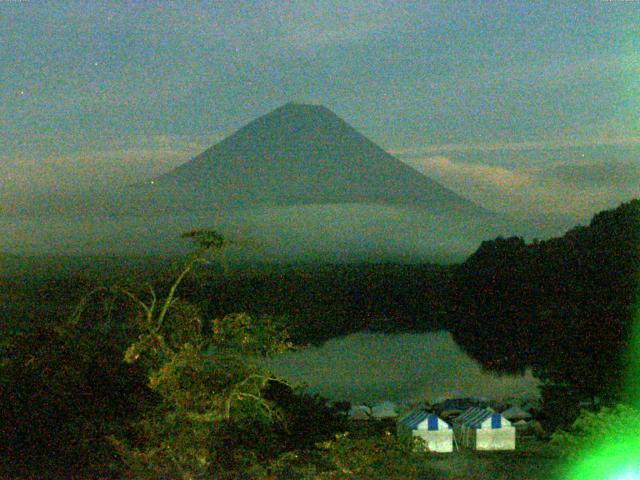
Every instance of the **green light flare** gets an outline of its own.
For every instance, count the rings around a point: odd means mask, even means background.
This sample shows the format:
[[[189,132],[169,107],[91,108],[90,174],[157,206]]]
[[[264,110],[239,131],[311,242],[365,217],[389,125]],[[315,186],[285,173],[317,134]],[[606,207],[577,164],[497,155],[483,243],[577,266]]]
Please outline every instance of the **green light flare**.
[[[581,457],[569,467],[565,480],[640,480],[640,420],[635,423],[616,425],[620,430],[618,435],[610,436],[603,438],[590,448],[587,446]],[[627,397],[632,405],[636,408],[640,408],[640,312],[639,303],[636,302],[635,315],[629,350],[629,367],[626,386]]]
[[[606,439],[602,444],[591,451],[587,451],[584,456],[569,469],[567,480],[640,480],[640,425],[634,425],[629,428],[618,437]]]
[[[564,476],[564,480],[640,480],[640,418],[634,421],[615,425],[618,430],[616,435],[604,435],[604,438],[597,440],[594,445],[586,446],[584,451],[578,460],[568,465],[568,474]],[[625,400],[636,409],[640,409],[640,272],[635,273],[639,281],[636,288],[636,301],[633,309],[634,315],[632,329],[630,333],[629,348],[627,352],[627,373],[624,386]]]

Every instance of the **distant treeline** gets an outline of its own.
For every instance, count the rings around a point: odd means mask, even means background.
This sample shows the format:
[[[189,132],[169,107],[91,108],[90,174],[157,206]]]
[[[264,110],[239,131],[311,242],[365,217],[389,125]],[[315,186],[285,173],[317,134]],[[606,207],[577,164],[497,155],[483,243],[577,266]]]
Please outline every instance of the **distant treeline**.
[[[452,288],[452,268],[432,265],[365,264],[357,265],[335,264],[334,265],[273,267],[269,270],[243,270],[230,275],[201,275],[186,283],[182,292],[194,292],[190,301],[203,303],[212,318],[229,312],[242,311],[260,315],[283,316],[293,338],[298,343],[320,343],[334,337],[364,330],[390,333],[404,331],[431,331],[446,328],[446,308]],[[206,292],[206,298],[202,298],[202,292]]]
[[[282,317],[294,342],[318,344],[334,337],[365,330],[379,332],[435,331],[446,327],[447,312],[452,300],[454,267],[426,264],[406,265],[385,263],[371,264],[280,265],[264,264],[232,269],[225,272],[218,266],[204,266],[183,282],[180,296],[198,305],[210,320],[235,311]],[[5,320],[4,329],[19,329],[47,318],[60,317],[71,313],[84,294],[96,286],[119,283],[134,284],[146,283],[150,278],[160,292],[181,263],[179,259],[155,258],[142,259],[120,258],[31,257],[25,259],[11,258],[11,269],[5,269],[5,276],[0,278],[0,312]],[[90,268],[79,268],[89,262]]]

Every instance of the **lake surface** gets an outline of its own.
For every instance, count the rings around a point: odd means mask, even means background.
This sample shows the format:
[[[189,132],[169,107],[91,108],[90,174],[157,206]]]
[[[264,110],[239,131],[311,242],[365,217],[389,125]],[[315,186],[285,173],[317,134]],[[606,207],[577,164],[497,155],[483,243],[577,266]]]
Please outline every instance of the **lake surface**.
[[[537,397],[539,381],[528,372],[522,376],[500,376],[483,371],[480,365],[463,352],[447,331],[424,334],[382,334],[360,333],[330,340],[319,347],[307,347],[299,351],[287,353],[271,360],[269,364],[275,373],[296,384],[307,384],[310,391],[335,400],[350,400],[354,402],[372,402],[388,399],[401,403],[422,400],[436,401],[443,398],[477,396],[499,399],[515,396]]]

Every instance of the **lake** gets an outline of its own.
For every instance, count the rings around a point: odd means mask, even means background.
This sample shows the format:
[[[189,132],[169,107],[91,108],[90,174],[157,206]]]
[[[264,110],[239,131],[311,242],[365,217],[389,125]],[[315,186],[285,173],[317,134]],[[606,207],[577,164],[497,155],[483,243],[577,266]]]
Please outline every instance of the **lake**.
[[[359,333],[330,340],[318,347],[307,347],[298,351],[286,353],[271,360],[269,365],[275,373],[295,384],[307,384],[310,391],[335,400],[350,400],[354,402],[392,400],[401,403],[423,400],[435,401],[443,398],[476,396],[500,399],[515,396],[537,397],[539,381],[528,372],[521,376],[492,374],[485,371],[457,345],[448,331],[422,334],[383,334]]]

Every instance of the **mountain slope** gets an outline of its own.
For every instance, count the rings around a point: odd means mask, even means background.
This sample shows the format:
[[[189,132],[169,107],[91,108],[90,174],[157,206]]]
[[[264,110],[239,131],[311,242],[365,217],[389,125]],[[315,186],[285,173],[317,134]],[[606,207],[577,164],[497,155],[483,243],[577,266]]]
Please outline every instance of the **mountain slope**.
[[[398,160],[370,141],[325,107],[289,103],[253,121],[190,161],[150,182],[136,186],[132,193],[139,197],[138,202],[171,209],[202,210],[214,205],[231,205],[235,206],[343,203],[375,203],[419,206],[438,211],[456,211],[473,214],[479,212],[480,208]]]

